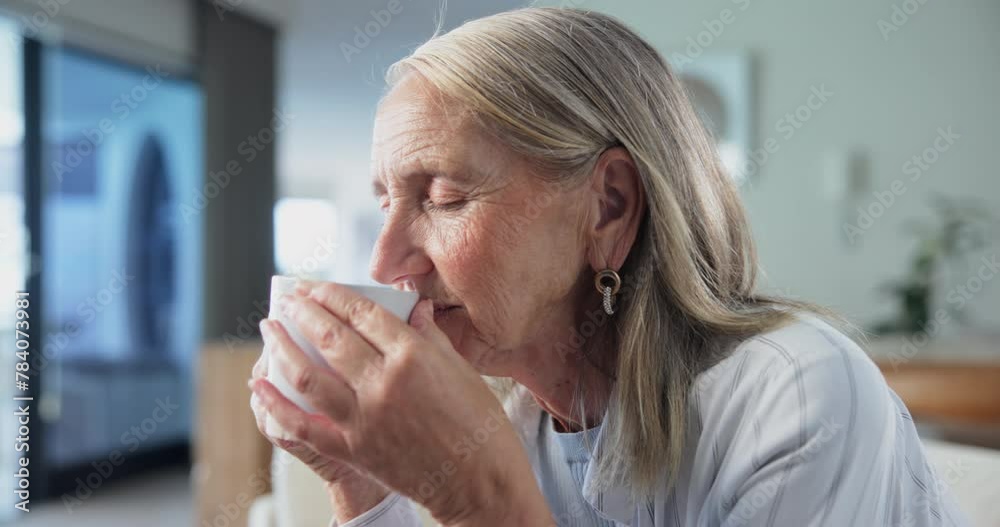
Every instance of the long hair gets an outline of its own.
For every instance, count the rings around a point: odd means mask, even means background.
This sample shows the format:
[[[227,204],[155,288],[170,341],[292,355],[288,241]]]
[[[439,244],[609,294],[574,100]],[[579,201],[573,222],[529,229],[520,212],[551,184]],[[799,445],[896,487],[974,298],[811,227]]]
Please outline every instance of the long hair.
[[[482,129],[559,181],[586,178],[600,154],[611,146],[624,146],[634,159],[648,205],[637,238],[620,272],[628,289],[606,327],[616,347],[615,380],[601,437],[614,448],[602,448],[593,461],[597,489],[624,484],[637,499],[674,484],[689,427],[690,393],[695,377],[720,359],[721,343],[752,336],[789,322],[795,310],[812,307],[795,301],[756,295],[757,263],[750,232],[736,185],[722,166],[713,141],[669,66],[655,49],[618,20],[596,12],[560,8],[525,8],[478,19],[430,39],[389,69],[389,85],[414,71],[475,119]]]

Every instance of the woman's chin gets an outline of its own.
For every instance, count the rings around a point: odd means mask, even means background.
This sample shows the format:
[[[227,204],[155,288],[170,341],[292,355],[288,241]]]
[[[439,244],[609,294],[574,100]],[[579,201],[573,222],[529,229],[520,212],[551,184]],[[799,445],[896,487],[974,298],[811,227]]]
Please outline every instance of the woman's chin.
[[[463,309],[458,308],[441,313],[435,313],[435,323],[446,335],[456,351],[480,373],[486,374],[483,370],[484,363],[490,349],[479,339],[475,337],[466,313]]]
[[[497,362],[497,358],[490,347],[477,340],[469,341],[467,340],[456,346],[453,340],[453,345],[460,356],[468,362],[480,375],[493,376],[498,376]]]
[[[465,315],[458,309],[450,309],[443,312],[435,311],[434,318],[435,323],[440,330],[447,336],[455,349],[464,357],[463,348],[467,347],[468,342],[466,336],[468,325],[466,317],[459,315]]]

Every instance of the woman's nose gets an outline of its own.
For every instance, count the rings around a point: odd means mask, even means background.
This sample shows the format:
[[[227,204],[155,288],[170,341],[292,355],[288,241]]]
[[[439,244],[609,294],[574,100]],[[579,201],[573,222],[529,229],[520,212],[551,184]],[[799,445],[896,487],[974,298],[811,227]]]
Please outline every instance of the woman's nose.
[[[387,216],[386,221],[379,234],[374,247],[370,264],[370,274],[375,281],[388,285],[394,285],[420,276],[429,273],[433,266],[431,262],[422,249],[422,244],[410,231],[411,223]]]

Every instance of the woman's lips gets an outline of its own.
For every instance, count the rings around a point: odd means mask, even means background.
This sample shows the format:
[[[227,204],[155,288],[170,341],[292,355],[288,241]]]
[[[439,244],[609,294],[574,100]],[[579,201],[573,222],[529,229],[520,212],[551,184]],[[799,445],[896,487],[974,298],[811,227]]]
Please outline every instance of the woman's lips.
[[[460,308],[460,306],[452,305],[442,305],[434,304],[434,316],[437,317],[442,316]]]

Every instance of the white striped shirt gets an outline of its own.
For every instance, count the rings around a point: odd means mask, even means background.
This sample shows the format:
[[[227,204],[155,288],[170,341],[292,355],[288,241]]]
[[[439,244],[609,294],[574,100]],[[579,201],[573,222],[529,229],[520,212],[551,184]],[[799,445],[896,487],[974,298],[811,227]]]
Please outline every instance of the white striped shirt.
[[[590,447],[596,442],[601,429],[600,425],[584,431],[573,433],[564,433],[556,432],[550,415],[544,412],[540,424],[537,444],[538,462],[534,467],[542,491],[547,501],[557,527],[614,527],[613,522],[600,517],[595,509],[588,504],[583,493],[584,484],[589,468],[591,457]]]
[[[636,527],[725,526],[968,526],[944,482],[931,469],[909,413],[896,395],[890,390],[876,366],[854,342],[825,323],[805,316],[797,322],[740,343],[725,360],[702,373],[696,380],[691,399],[691,427],[676,485],[641,503],[633,503],[623,488],[592,493],[588,466],[581,493],[598,518]],[[545,416],[525,388],[520,387],[505,409],[523,441],[541,486],[546,473],[558,469],[543,464],[566,463],[566,459],[540,455],[538,433]],[[404,527],[421,525],[408,499],[393,493],[374,508],[343,527]],[[559,525],[584,525],[589,514]],[[598,432],[596,452],[609,447]]]

